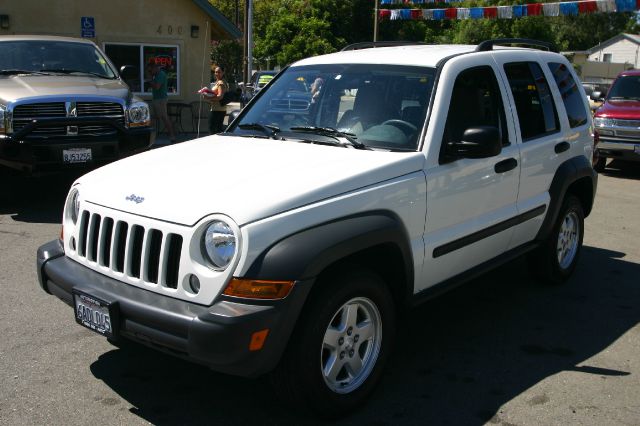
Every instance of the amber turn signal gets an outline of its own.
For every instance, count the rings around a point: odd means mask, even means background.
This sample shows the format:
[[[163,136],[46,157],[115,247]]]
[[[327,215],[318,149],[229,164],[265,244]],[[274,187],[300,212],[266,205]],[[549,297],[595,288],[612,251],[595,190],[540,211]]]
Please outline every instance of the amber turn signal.
[[[287,296],[290,292],[294,283],[293,281],[275,281],[259,280],[241,279],[233,278],[229,283],[223,293],[223,295],[247,298],[260,299],[281,299]]]
[[[249,348],[250,351],[257,351],[262,349],[270,329],[264,329],[253,333],[250,343]]]

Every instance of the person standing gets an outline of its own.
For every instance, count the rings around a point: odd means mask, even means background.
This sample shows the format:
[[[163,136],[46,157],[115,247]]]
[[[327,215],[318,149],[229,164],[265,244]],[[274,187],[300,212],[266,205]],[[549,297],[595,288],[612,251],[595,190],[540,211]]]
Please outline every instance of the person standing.
[[[163,123],[170,136],[170,143],[173,144],[176,142],[176,136],[171,122],[168,116],[167,108],[168,98],[168,87],[167,76],[165,72],[158,64],[152,63],[150,66],[150,71],[152,76],[152,80],[149,83],[152,89],[152,102],[154,114],[157,120],[162,120]]]
[[[224,119],[226,115],[226,107],[220,103],[228,89],[227,83],[223,80],[224,74],[222,67],[216,66],[214,70],[214,73],[216,81],[211,84],[211,89],[212,95],[206,97],[211,106],[210,110],[209,123],[210,134],[216,134],[222,132],[224,129]]]

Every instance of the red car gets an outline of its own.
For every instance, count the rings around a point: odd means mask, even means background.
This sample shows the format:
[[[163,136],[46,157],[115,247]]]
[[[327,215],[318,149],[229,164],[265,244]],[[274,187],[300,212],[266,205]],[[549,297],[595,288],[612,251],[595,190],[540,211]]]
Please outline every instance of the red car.
[[[598,171],[603,171],[606,165],[607,158],[617,159],[640,162],[640,70],[627,70],[617,76],[605,98],[603,104],[596,112],[594,118],[594,135],[596,143],[596,159],[593,167]],[[592,93],[592,99],[596,100],[602,96],[597,92]]]

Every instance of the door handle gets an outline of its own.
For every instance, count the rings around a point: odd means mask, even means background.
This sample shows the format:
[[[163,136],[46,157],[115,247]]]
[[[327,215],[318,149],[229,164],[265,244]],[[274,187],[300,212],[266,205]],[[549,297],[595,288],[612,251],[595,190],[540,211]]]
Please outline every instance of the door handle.
[[[568,142],[564,141],[555,145],[554,150],[557,154],[567,151],[570,147],[570,145]]]
[[[510,158],[499,162],[495,164],[494,169],[496,173],[504,173],[508,171],[512,170],[517,167],[518,163],[516,159],[512,158]]]

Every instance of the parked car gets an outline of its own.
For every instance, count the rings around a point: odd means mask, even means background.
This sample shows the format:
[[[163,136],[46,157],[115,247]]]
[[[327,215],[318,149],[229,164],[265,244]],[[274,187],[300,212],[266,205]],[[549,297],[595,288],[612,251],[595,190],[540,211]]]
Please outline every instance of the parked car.
[[[272,71],[257,71],[252,75],[249,83],[242,92],[240,100],[241,107],[243,107],[276,75],[277,71],[270,70]]]
[[[155,150],[111,164],[79,178],[71,188],[63,211],[62,236],[39,248],[36,268],[42,288],[71,306],[77,322],[116,343],[129,339],[229,374],[253,377],[269,373],[286,406],[311,410],[325,417],[345,414],[364,401],[381,378],[392,347],[400,313],[484,271],[526,254],[534,274],[546,283],[559,284],[569,279],[577,266],[584,236],[584,218],[590,214],[598,180],[591,163],[593,154],[592,121],[583,89],[569,62],[556,52],[498,46],[502,41],[490,40],[477,45],[412,45],[360,48],[300,60],[283,71],[236,117],[225,133]],[[307,82],[318,82],[313,95],[307,95]]]
[[[148,105],[140,99],[134,97],[109,60],[93,42],[83,39],[40,36],[0,36],[0,165],[27,172],[46,170],[62,170],[70,167],[103,164],[147,149],[154,142]]]
[[[597,92],[592,95],[597,99],[603,100],[603,104],[596,112],[594,118],[594,135],[597,144],[595,167],[597,171],[603,171],[606,166],[607,159],[618,159],[636,162],[640,162],[640,70],[627,70],[617,76],[604,99]]]

